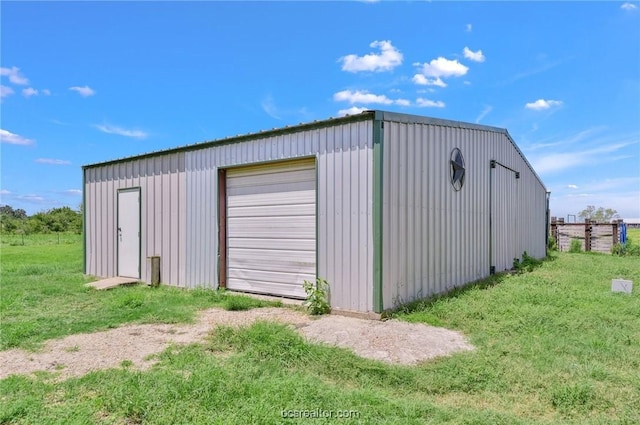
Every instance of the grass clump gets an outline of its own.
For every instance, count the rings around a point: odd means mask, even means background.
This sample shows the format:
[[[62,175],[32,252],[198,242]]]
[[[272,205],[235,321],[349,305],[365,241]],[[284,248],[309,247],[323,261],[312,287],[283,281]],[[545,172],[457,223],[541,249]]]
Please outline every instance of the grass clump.
[[[619,243],[615,244],[612,248],[612,254],[620,256],[640,257],[640,245],[634,241],[640,240],[640,229],[628,229],[628,234],[626,242],[623,244]]]
[[[582,252],[582,244],[580,240],[575,238],[572,238],[570,243],[569,250],[568,252],[573,253],[578,253]]]
[[[247,296],[241,295],[233,295],[226,293],[224,299],[222,302],[222,306],[225,310],[232,311],[242,311],[249,310],[255,308],[268,306],[279,307],[282,305],[280,301],[267,301],[261,300]]]

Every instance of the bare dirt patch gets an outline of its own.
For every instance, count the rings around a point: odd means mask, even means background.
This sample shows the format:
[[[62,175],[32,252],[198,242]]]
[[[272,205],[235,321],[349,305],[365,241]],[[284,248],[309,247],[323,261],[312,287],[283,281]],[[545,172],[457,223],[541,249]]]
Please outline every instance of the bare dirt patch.
[[[96,333],[72,335],[61,339],[48,341],[40,352],[33,353],[17,349],[0,351],[0,379],[13,374],[28,374],[38,371],[58,372],[61,378],[80,376],[95,370],[119,367],[123,362],[139,369],[146,369],[155,362],[151,356],[164,350],[171,344],[184,344],[200,342],[218,325],[237,326],[246,326],[258,320],[275,321],[292,325],[309,340],[349,348],[362,357],[398,364],[415,364],[435,357],[448,355],[454,352],[474,349],[461,334],[450,330],[419,324],[411,324],[396,320],[376,321],[332,315],[313,318],[301,312],[285,308],[261,308],[245,311],[228,311],[220,309],[210,309],[200,312],[196,324],[180,325],[162,324],[128,325]]]

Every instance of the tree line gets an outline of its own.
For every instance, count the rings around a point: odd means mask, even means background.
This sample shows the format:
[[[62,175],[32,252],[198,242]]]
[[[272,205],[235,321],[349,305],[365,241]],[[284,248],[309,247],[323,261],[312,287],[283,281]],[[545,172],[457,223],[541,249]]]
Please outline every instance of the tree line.
[[[2,205],[0,208],[0,214],[1,232],[7,234],[25,234],[48,233],[64,232],[82,234],[82,222],[83,218],[81,209],[75,210],[67,206],[39,212],[29,216],[24,209],[15,209],[8,205]]]
[[[78,210],[74,210],[67,206],[44,211],[28,216],[25,210],[21,209],[15,209],[8,205],[1,205],[0,210],[1,233],[10,234],[25,234],[44,233],[65,232],[82,234],[82,205],[79,206]],[[582,220],[587,218],[599,222],[609,222],[614,218],[618,218],[617,210],[601,207],[597,208],[590,204],[586,209],[582,210],[578,215]]]

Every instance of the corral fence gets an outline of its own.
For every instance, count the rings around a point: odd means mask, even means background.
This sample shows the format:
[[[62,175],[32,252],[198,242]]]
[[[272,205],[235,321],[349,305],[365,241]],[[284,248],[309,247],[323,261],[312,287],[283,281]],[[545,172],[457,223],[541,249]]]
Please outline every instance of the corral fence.
[[[572,240],[578,240],[581,244],[582,251],[591,251],[610,254],[614,245],[625,241],[624,240],[626,225],[620,220],[610,223],[599,223],[588,219],[583,223],[565,223],[563,218],[552,217],[550,227],[551,234],[555,239],[559,251],[569,251]]]

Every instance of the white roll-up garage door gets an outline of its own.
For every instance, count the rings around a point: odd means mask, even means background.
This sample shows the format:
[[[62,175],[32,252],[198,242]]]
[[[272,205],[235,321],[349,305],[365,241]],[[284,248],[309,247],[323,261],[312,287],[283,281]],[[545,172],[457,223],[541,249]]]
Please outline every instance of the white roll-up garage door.
[[[316,273],[316,184],[315,159],[310,159],[231,169],[227,170],[227,289],[297,298],[306,298],[302,285],[304,280],[314,281]]]

